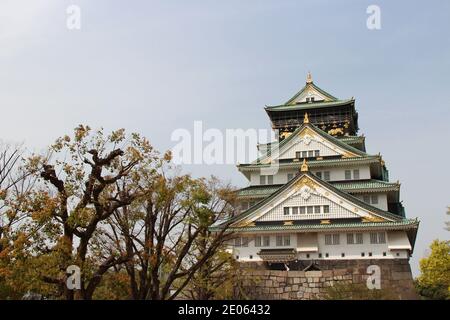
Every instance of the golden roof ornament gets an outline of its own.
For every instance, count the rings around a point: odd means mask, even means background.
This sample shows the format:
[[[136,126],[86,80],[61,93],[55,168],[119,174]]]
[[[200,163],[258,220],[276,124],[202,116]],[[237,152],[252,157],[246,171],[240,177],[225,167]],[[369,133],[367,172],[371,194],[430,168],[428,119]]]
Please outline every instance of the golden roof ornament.
[[[308,113],[305,113],[303,123],[305,124],[309,123],[309,120]]]
[[[307,85],[309,83],[312,83],[313,82],[311,73],[308,71],[306,81]]]
[[[307,159],[303,159],[303,162],[300,169],[301,172],[308,172],[309,170],[306,160]]]

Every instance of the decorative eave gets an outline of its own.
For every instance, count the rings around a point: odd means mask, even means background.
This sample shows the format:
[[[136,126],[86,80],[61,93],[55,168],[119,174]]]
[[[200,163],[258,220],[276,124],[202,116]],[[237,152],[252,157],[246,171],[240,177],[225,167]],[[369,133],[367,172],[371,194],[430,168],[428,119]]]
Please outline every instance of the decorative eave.
[[[397,182],[393,183],[380,180],[370,179],[371,180],[335,181],[330,182],[334,187],[351,194],[369,193],[392,192],[400,192],[400,184]],[[276,185],[259,185],[246,187],[236,191],[236,194],[239,199],[261,199],[269,196],[283,186],[283,184]]]
[[[389,182],[380,180],[370,179],[369,181],[365,180],[357,181],[359,180],[345,181],[339,181],[331,182],[332,185],[341,190],[345,191],[349,193],[369,193],[389,192],[393,191],[396,192],[400,191],[400,182]]]
[[[247,226],[233,227],[229,228],[229,232],[282,232],[301,231],[306,233],[309,232],[330,232],[335,231],[339,232],[352,231],[400,230],[417,230],[419,225],[419,219],[403,219],[398,221],[378,222],[364,222],[342,223],[332,223],[302,224],[295,224],[291,225],[277,224],[251,225]],[[212,231],[216,231],[220,230],[220,227],[212,228]]]
[[[273,200],[284,192],[297,187],[300,185],[314,185],[316,184],[325,188],[347,201],[351,203],[355,206],[354,211],[357,212],[358,208],[365,210],[371,214],[373,218],[379,221],[400,221],[402,218],[392,213],[388,212],[366,203],[359,199],[347,193],[336,188],[331,184],[318,178],[310,172],[306,171],[298,174],[291,180],[282,187],[272,194],[247,210],[232,218],[227,222],[232,222],[232,227],[247,225],[254,222],[251,220],[257,218],[258,212],[269,204]]]
[[[265,109],[267,113],[276,112],[280,112],[300,110],[304,110],[324,108],[336,107],[348,105],[354,105],[355,101],[354,97],[349,99],[342,100],[323,102],[303,103],[291,105],[287,104],[270,106],[266,104]]]
[[[359,157],[349,158],[329,159],[317,160],[312,160],[308,161],[309,168],[317,168],[335,166],[362,165],[360,164],[380,164],[381,167],[382,156],[376,155],[374,156]],[[240,171],[256,171],[261,170],[261,168],[273,166],[275,164],[250,163],[252,164],[242,164],[236,165]],[[299,161],[291,161],[289,162],[280,162],[277,164],[280,168],[287,169],[294,168],[298,168],[299,165]]]
[[[366,230],[378,230],[382,229],[387,230],[402,230],[417,229],[419,224],[418,219],[403,219],[398,221],[376,222],[362,222],[340,223],[327,223],[305,224],[294,224],[290,225],[278,224],[263,224],[257,225],[253,224],[236,227],[232,227],[228,230],[235,232],[248,232],[265,231],[269,232],[278,231],[285,231],[300,230],[306,232],[320,232],[320,230],[326,230],[323,232],[329,232],[333,230],[339,231]],[[221,228],[216,227],[218,231]]]
[[[350,145],[357,144],[361,144],[365,142],[365,138],[367,138],[363,135],[359,136],[347,136],[339,137],[338,139],[341,141]]]
[[[363,136],[349,136],[337,137],[338,140],[349,145],[353,147],[356,145],[359,145],[364,146],[366,136],[362,135]],[[274,145],[279,142],[277,141],[273,142],[265,143],[258,143],[257,148],[258,146],[258,150],[262,147],[267,148],[265,149],[270,148],[271,145]]]
[[[341,149],[345,151],[348,157],[365,157],[369,155],[365,152],[360,150],[336,138],[317,127],[309,122],[308,114],[306,112],[304,116],[303,124],[299,127],[291,134],[277,145],[275,143],[271,143],[270,146],[278,149],[280,153],[290,141],[291,142],[296,136],[301,135],[308,134],[308,132],[312,134],[316,134],[321,137],[321,139],[325,140]],[[272,149],[267,149],[265,153],[256,160],[251,163],[256,164],[270,160],[271,160]]]

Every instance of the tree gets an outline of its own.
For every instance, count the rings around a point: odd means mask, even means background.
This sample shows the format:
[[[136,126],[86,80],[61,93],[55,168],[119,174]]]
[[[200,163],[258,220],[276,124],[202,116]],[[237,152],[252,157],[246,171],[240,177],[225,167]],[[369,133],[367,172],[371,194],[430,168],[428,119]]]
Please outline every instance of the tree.
[[[17,176],[17,170],[21,160],[22,152],[20,146],[13,146],[1,143],[0,144],[0,254],[9,247],[10,234],[15,224],[20,220],[19,216],[14,214],[10,210],[8,202],[11,194],[12,193],[18,190],[18,184],[22,178]]]
[[[52,158],[36,164],[44,183],[34,191],[28,202],[28,206],[24,210],[30,212],[33,218],[33,223],[43,225],[39,232],[34,235],[30,249],[41,265],[38,271],[38,276],[43,282],[56,286],[58,293],[67,299],[91,299],[103,276],[109,269],[128,261],[131,257],[118,251],[108,243],[103,241],[102,232],[109,218],[118,210],[129,205],[141,195],[138,182],[140,176],[135,173],[143,167],[150,169],[153,163],[157,161],[158,155],[146,139],[137,134],[126,136],[123,129],[117,130],[106,136],[102,130],[94,132],[87,126],[80,126],[75,129],[73,137],[66,136],[59,138],[51,148]],[[81,270],[81,290],[69,290],[66,285],[66,270],[71,265],[77,265]]]
[[[29,239],[34,229],[26,227],[26,223],[30,220],[30,216],[25,212],[22,209],[27,200],[27,196],[31,193],[36,182],[32,169],[35,162],[41,157],[31,156],[27,162],[24,158],[24,149],[19,145],[12,145],[0,143],[0,298],[20,298],[24,291],[18,288],[15,281],[11,281],[18,270],[16,267],[17,258],[25,240]],[[17,279],[24,279],[23,275]]]
[[[447,221],[446,224],[446,230],[449,231],[450,231],[450,221]],[[447,215],[450,215],[450,207],[447,207]]]
[[[188,296],[192,299],[199,300],[207,300],[219,297],[224,298],[226,294],[222,289],[233,282],[236,275],[237,268],[234,259],[229,252],[226,251],[227,246],[226,240],[231,239],[232,233],[228,232],[222,242],[213,255],[203,263],[193,275],[187,291],[189,292]],[[228,217],[234,214],[235,195],[230,186],[223,187],[217,179],[213,177],[207,183],[207,188],[212,198],[208,201],[212,204],[210,211],[215,212],[222,211],[217,208],[225,198],[227,205],[223,208],[229,210]],[[193,250],[199,253],[194,256],[194,260],[191,264],[195,264],[202,257],[207,254],[208,248],[216,238],[218,234],[210,232],[209,228],[203,228],[193,243]],[[210,226],[219,220],[217,219],[209,223]],[[225,218],[223,214],[216,217]],[[226,288],[230,293],[232,288]]]
[[[426,258],[421,259],[420,266],[421,275],[417,278],[417,287],[419,292],[423,297],[433,299],[450,299],[450,241],[443,241],[435,240],[431,245],[431,254]]]
[[[234,194],[229,186],[220,184],[217,179],[195,179],[188,175],[181,175],[171,163],[171,153],[160,154],[152,148],[148,140],[137,134],[126,135],[123,128],[106,135],[102,129],[94,132],[87,126],[79,125],[72,136],[62,136],[52,145],[48,156],[30,156],[22,162],[27,184],[16,182],[2,188],[1,211],[0,296],[20,298],[24,295],[60,299],[91,299],[95,298],[118,299],[174,299],[192,282],[199,270],[204,275],[206,268],[214,266],[213,274],[219,275],[223,264],[218,264],[225,244],[231,237],[226,225],[219,231],[211,233],[208,228],[234,214],[233,204]],[[80,289],[67,287],[68,267],[77,266],[80,270]],[[18,163],[18,158],[4,163]]]
[[[129,276],[131,297],[135,299],[170,300],[178,296],[194,278],[197,272],[210,263],[216,257],[217,253],[231,237],[226,226],[220,231],[213,234],[209,232],[209,227],[233,214],[232,197],[233,193],[228,186],[220,186],[217,179],[194,179],[187,175],[178,175],[170,176],[162,166],[160,171],[150,173],[146,171],[142,172],[141,187],[144,194],[136,203],[122,208],[116,211],[111,220],[110,225],[113,231],[111,240],[116,243],[123,254],[135,257],[124,265]],[[166,158],[166,165],[170,160],[169,154]]]

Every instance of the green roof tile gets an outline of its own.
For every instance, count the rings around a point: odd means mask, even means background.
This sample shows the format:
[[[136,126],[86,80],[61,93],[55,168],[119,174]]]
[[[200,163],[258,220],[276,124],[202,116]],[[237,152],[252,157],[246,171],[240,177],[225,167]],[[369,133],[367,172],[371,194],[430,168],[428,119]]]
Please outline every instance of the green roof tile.
[[[269,112],[291,111],[298,110],[302,110],[315,109],[331,107],[346,105],[354,102],[354,99],[345,99],[347,100],[327,101],[323,102],[305,103],[296,104],[294,105],[290,104],[286,104],[274,106],[267,106],[266,105],[265,110]]]
[[[333,186],[339,189],[350,193],[367,192],[377,192],[398,191],[401,186],[397,183],[387,182],[379,180],[372,179],[368,180],[358,180],[346,181],[330,182]],[[278,184],[276,185],[263,185],[251,186],[241,189],[237,191],[237,196],[241,198],[263,198],[268,196],[284,185]]]
[[[381,157],[377,155],[373,156],[356,157],[348,158],[329,159],[317,160],[309,160],[307,165],[311,168],[315,168],[344,165],[351,164],[367,164],[380,162]],[[253,169],[258,170],[262,167],[268,167],[272,164],[250,163],[252,164],[242,164],[238,165],[238,168],[243,169]],[[300,161],[292,161],[288,162],[280,162],[278,166],[287,168],[294,167],[299,167],[301,163]]]
[[[276,231],[287,231],[296,230],[307,231],[334,230],[359,229],[359,228],[376,230],[379,229],[387,230],[410,229],[417,229],[419,224],[418,219],[403,219],[403,220],[387,222],[349,222],[343,223],[321,224],[297,224],[292,225],[274,224],[257,225],[242,227],[233,227],[228,230],[233,231],[243,231],[247,232],[260,231],[267,231],[271,232]],[[218,226],[211,228],[212,231],[221,229]]]

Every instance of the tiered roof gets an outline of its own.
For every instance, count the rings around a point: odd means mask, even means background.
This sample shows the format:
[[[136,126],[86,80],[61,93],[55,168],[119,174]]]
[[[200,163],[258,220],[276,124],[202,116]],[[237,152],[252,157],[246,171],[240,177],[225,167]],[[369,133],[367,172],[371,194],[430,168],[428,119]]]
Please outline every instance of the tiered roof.
[[[272,167],[276,161],[279,170],[301,168],[300,172],[292,179],[284,185],[264,185],[250,186],[237,191],[238,198],[242,200],[248,199],[257,200],[257,203],[245,211],[227,221],[223,225],[231,224],[231,231],[260,232],[280,232],[296,230],[303,232],[359,230],[406,230],[413,247],[419,223],[416,219],[405,219],[402,204],[398,203],[400,184],[388,182],[388,172],[381,155],[370,155],[365,152],[365,136],[356,136],[357,124],[357,114],[354,110],[354,99],[340,100],[315,85],[309,73],[306,85],[283,105],[266,106],[265,110],[270,115],[279,112],[308,110],[342,106],[350,104],[354,113],[349,113],[354,117],[354,131],[341,136],[334,137],[330,131],[326,132],[310,122],[306,112],[302,123],[288,132],[280,143],[274,142],[257,146],[263,154],[251,163],[237,165],[238,169],[249,178],[251,172]],[[285,217],[279,221],[278,216],[269,216],[264,219],[260,219],[287,198],[297,196],[304,188],[312,190],[329,201],[339,204],[351,213],[344,216],[329,215],[327,219],[315,216]],[[324,181],[311,172],[313,169],[350,166],[369,165],[372,178],[364,180]],[[300,163],[298,158],[280,157],[294,145],[312,137],[317,142],[334,151],[326,156],[316,157]],[[397,214],[373,206],[359,199],[355,195],[368,193],[386,193],[393,202],[401,207]],[[222,225],[218,225],[211,230],[218,230]]]
[[[389,182],[373,179],[367,180],[360,180],[342,181],[328,182],[338,189],[351,194],[374,192],[398,192],[400,189],[400,184],[397,182]],[[258,198],[264,198],[269,196],[283,186],[283,184],[278,184],[274,185],[257,185],[251,186],[241,189],[237,191],[237,195],[240,199],[249,198],[253,199]]]
[[[305,162],[300,172],[290,181],[246,211],[226,222],[227,224],[232,222],[230,231],[260,232],[287,231],[296,230],[306,232],[316,232],[322,230],[332,231],[371,230],[406,230],[413,246],[416,234],[419,223],[418,219],[406,219],[368,204],[351,195],[337,188],[332,184],[322,180],[310,172],[308,167],[304,168]],[[325,219],[318,219],[289,221],[289,224],[284,221],[258,222],[257,214],[269,205],[273,201],[292,189],[297,188],[304,184],[310,185],[312,184],[323,187],[330,192],[369,212],[371,216],[362,216],[354,218]],[[220,225],[212,229],[213,231],[220,229]]]

